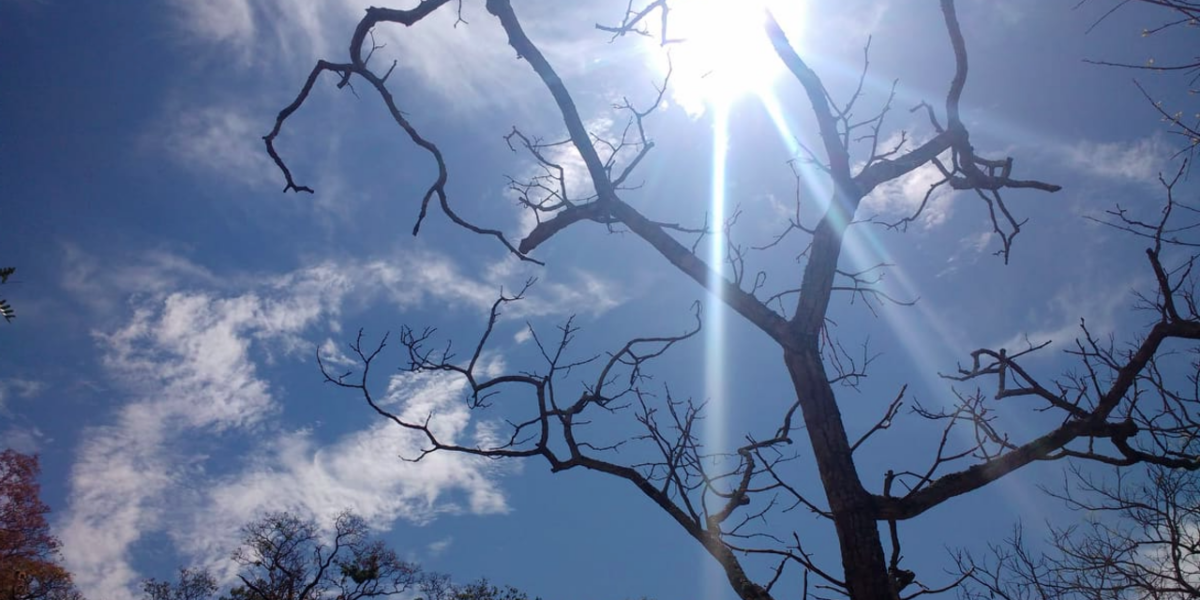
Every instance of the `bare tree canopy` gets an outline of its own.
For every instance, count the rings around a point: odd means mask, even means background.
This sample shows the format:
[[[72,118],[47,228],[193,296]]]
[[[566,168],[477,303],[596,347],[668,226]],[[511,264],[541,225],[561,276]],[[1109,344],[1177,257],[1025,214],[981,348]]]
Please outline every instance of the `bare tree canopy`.
[[[972,580],[962,595],[967,598],[999,598],[1006,600],[1092,599],[1097,600],[1137,599],[1178,600],[1200,596],[1200,479],[1193,473],[1152,466],[1144,473],[1128,474],[1118,471],[1114,481],[1106,481],[1094,475],[1074,471],[1071,484],[1055,495],[1086,518],[1083,525],[1050,529],[1049,548],[1044,552],[1036,550],[1038,540],[1028,543],[1024,532],[1019,526],[1012,537],[991,547],[991,556],[978,558],[964,552],[958,556],[960,569]]]
[[[465,584],[456,583],[447,575],[423,571],[417,564],[400,559],[396,551],[371,534],[364,520],[349,510],[335,516],[331,531],[323,532],[315,521],[286,512],[269,513],[243,526],[241,543],[232,555],[239,568],[236,584],[223,593],[217,579],[207,567],[180,568],[175,581],[148,579],[142,582],[143,600],[294,600],[312,599],[359,600],[371,598],[421,598],[425,600],[529,600],[526,594],[510,586],[502,588],[483,580]]]
[[[663,264],[683,274],[778,349],[794,395],[775,408],[772,427],[745,431],[731,448],[718,447],[702,433],[705,402],[674,396],[669,386],[650,377],[653,365],[702,332],[703,314],[698,303],[688,328],[649,331],[605,351],[577,352],[572,344],[581,330],[571,319],[552,332],[529,326],[541,363],[494,373],[488,367],[487,352],[503,310],[524,298],[529,287],[500,295],[466,355],[456,355],[430,330],[402,329],[394,340],[404,349],[408,371],[450,373],[466,383],[472,409],[495,412],[505,427],[483,441],[463,442],[440,437],[435,414],[420,419],[393,411],[369,378],[389,338],[373,343],[361,335],[350,345],[361,367],[343,374],[322,363],[327,381],[355,392],[381,417],[425,437],[425,453],[456,452],[499,459],[540,458],[553,471],[590,470],[626,481],[661,510],[719,564],[733,592],[745,600],[832,595],[856,600],[909,598],[953,588],[963,579],[907,569],[898,526],[962,495],[974,492],[1036,462],[1068,459],[1124,466],[1143,464],[1190,471],[1200,467],[1195,359],[1166,352],[1200,338],[1200,320],[1192,285],[1194,207],[1174,197],[1178,177],[1163,179],[1167,200],[1160,219],[1148,222],[1118,208],[1104,222],[1141,238],[1154,285],[1142,292],[1150,322],[1128,347],[1092,334],[1085,322],[1073,348],[1077,369],[1056,380],[1040,374],[1029,358],[1046,344],[976,349],[948,379],[958,383],[955,406],[931,408],[912,401],[900,380],[871,428],[854,432],[844,423],[841,390],[860,381],[874,356],[849,353],[830,328],[831,302],[858,301],[870,306],[897,301],[877,285],[886,263],[861,272],[844,268],[846,233],[860,227],[906,228],[920,217],[932,195],[947,188],[979,203],[989,220],[998,255],[1007,263],[1025,222],[1014,200],[1035,202],[1061,188],[1009,157],[977,150],[962,105],[970,74],[967,41],[953,0],[939,0],[946,61],[944,100],[909,106],[931,132],[919,142],[888,136],[894,93],[873,111],[862,108],[862,83],[846,97],[836,97],[771,12],[762,13],[763,35],[806,99],[818,132],[816,148],[803,147],[793,163],[798,189],[828,191],[815,203],[797,193],[794,214],[758,245],[736,244],[737,212],[718,218],[697,207],[691,224],[657,218],[654,206],[638,203],[637,174],[654,156],[653,123],[671,76],[642,104],[625,99],[612,109],[628,124],[613,138],[591,131],[567,83],[509,0],[487,0],[487,12],[500,24],[517,59],[527,64],[557,108],[566,137],[555,142],[515,127],[506,140],[539,168],[538,176],[512,179],[510,190],[535,223],[519,237],[469,220],[455,210],[448,188],[451,168],[435,140],[427,138],[393,93],[392,67],[372,65],[377,27],[418,27],[434,12],[462,10],[456,1],[426,0],[411,8],[370,8],[358,24],[342,62],[319,61],[265,139],[268,152],[282,173],[286,192],[315,192],[290,170],[277,145],[285,127],[325,76],[342,88],[362,84],[380,98],[400,132],[429,155],[436,169],[423,191],[413,233],[418,232],[431,207],[468,231],[491,238],[517,259],[539,263],[551,259],[538,253],[554,240],[560,247],[585,228],[600,226],[653,249]],[[896,464],[869,480],[856,452],[889,430],[905,405],[937,432],[921,442],[931,454],[920,464]],[[902,219],[879,223],[862,210],[864,197],[922,168],[936,173],[922,203]],[[657,35],[668,49],[672,45],[670,0],[633,1],[626,13],[598,26],[619,44],[626,35]],[[791,511],[810,513],[833,527],[840,547],[837,560],[817,559],[805,543],[810,525],[794,525]],[[583,197],[567,193],[571,175],[547,155],[555,146],[569,146],[580,157],[588,187]],[[784,251],[797,259],[789,272],[755,273],[746,258],[763,251]],[[998,414],[1042,412],[1034,432],[1008,432]],[[706,256],[697,249],[704,240],[720,240],[719,252]],[[811,494],[803,483],[819,479],[821,494]]]
[[[1175,84],[1171,87],[1182,87],[1186,94],[1183,100],[1165,101],[1147,89],[1140,80],[1135,78],[1134,84],[1167,124],[1169,132],[1182,138],[1182,153],[1187,152],[1190,158],[1194,158],[1195,149],[1200,148],[1200,103],[1195,102],[1195,96],[1200,93],[1200,54],[1188,56],[1149,56],[1138,62],[1105,59],[1091,60],[1094,64],[1130,69],[1148,74],[1181,78],[1182,85]],[[1193,0],[1122,0],[1111,3],[1093,25],[1092,29],[1132,6],[1152,7],[1160,10],[1160,17],[1155,25],[1143,28],[1140,33],[1143,37],[1174,35],[1183,35],[1195,38],[1200,36],[1200,3]]]
[[[243,586],[233,588],[231,596],[247,600],[314,600],[328,597],[349,600],[395,595],[416,587],[420,569],[399,559],[398,554],[378,540],[372,540],[365,522],[352,513],[344,512],[336,517],[330,542],[324,541],[314,522],[304,520],[290,513],[272,513],[243,527],[243,543],[234,554],[234,559],[243,569],[238,576]]]

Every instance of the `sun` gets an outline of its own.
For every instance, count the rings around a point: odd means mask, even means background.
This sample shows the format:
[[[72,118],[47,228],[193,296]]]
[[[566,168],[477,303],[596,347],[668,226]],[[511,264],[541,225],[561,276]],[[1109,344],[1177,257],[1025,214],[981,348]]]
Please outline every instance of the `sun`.
[[[742,97],[768,93],[785,70],[765,33],[764,26],[768,9],[792,37],[803,24],[803,2],[796,0],[688,0],[672,4],[668,19],[665,52],[657,52],[658,67],[665,73],[669,67],[675,100],[691,113],[702,112],[709,106],[726,106]]]

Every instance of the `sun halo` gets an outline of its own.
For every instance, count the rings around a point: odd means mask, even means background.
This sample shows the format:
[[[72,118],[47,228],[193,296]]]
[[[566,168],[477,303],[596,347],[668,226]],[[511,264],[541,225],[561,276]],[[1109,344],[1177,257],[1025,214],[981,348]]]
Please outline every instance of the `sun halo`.
[[[692,114],[700,114],[710,107],[722,108],[748,95],[760,96],[769,93],[785,68],[772,47],[764,28],[768,9],[794,36],[796,24],[802,24],[803,1],[794,0],[690,0],[672,4],[668,19],[665,52],[656,52],[659,69],[665,74],[670,69],[674,100]]]

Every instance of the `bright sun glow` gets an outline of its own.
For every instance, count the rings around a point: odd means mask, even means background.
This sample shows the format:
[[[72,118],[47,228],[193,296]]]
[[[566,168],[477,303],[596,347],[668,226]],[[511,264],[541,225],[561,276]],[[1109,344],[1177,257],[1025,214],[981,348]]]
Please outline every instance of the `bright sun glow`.
[[[667,27],[668,39],[673,41],[667,45],[672,71],[672,85],[675,99],[690,113],[697,114],[712,105],[726,105],[748,94],[761,95],[767,93],[784,70],[764,31],[765,11],[769,9],[790,35],[795,37],[802,26],[802,3],[795,0],[689,0],[672,4]],[[668,60],[664,54],[660,59],[660,66],[665,72]]]

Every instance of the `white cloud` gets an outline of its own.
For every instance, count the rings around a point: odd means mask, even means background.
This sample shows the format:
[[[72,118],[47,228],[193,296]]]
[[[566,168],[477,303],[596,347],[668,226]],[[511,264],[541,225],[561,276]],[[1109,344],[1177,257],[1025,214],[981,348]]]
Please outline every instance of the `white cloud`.
[[[70,244],[63,245],[63,262],[61,286],[77,300],[96,313],[109,313],[121,305],[132,295],[159,295],[178,288],[186,282],[192,285],[202,285],[209,288],[216,288],[223,285],[220,279],[207,270],[178,255],[158,250],[142,251],[135,262],[113,264]]]
[[[1111,143],[1084,141],[1062,148],[1063,157],[1068,165],[1086,174],[1111,179],[1156,184],[1159,174],[1168,164],[1172,151],[1159,135],[1130,142],[1115,142]]]
[[[913,215],[924,200],[932,185],[944,178],[941,172],[931,164],[927,163],[903,177],[880,184],[861,201],[859,214],[869,217],[875,216],[885,221],[895,221]],[[951,213],[953,192],[944,184],[931,194],[916,224],[924,228],[933,228],[945,223]],[[881,145],[888,148],[887,142]]]
[[[1120,317],[1133,302],[1132,290],[1137,289],[1139,282],[1138,278],[1122,280],[1079,282],[1062,286],[1048,302],[1047,310],[1039,314],[1039,323],[1024,331],[1013,335],[1002,343],[987,346],[994,348],[1006,348],[1011,352],[1051,340],[1053,350],[1063,350],[1071,347],[1076,339],[1082,338],[1081,319],[1085,319],[1088,329],[1094,337],[1102,340],[1116,331]],[[1043,351],[1039,356],[1050,357],[1053,353]]]
[[[29,398],[35,396],[41,392],[45,387],[44,383],[37,380],[18,378],[10,378],[6,379],[0,379],[0,414],[5,414],[8,398],[14,395],[20,398]]]
[[[981,254],[993,244],[996,235],[994,231],[981,231],[976,233],[965,235],[958,240],[958,249],[947,258],[945,267],[936,276],[943,277],[955,272],[962,268],[976,264]]]
[[[186,0],[173,0],[174,8],[178,11],[179,25],[184,29],[201,38],[219,42],[246,43],[252,38],[255,28],[253,12],[248,0],[212,0],[208,1]]]
[[[428,545],[427,554],[432,557],[436,557],[442,554],[452,545],[453,537],[447,537],[432,543]]]
[[[457,16],[451,5],[428,17],[416,26],[409,28],[394,25],[380,28],[377,36],[389,45],[387,57],[398,60],[399,77],[415,78],[420,89],[433,91],[452,108],[460,112],[475,109],[488,104],[510,102],[540,88],[532,71],[527,64],[516,59],[515,53],[507,43],[507,37],[495,17],[481,10],[467,16],[469,23],[454,25]]]
[[[336,367],[352,367],[358,364],[357,360],[349,357],[343,349],[346,344],[336,342],[331,338],[326,338],[319,347],[318,352],[323,362],[328,365]]]
[[[527,328],[522,328],[517,331],[514,335],[514,341],[519,344],[522,344],[532,339],[532,332]]]
[[[19,420],[20,408],[14,405],[13,399],[16,398],[18,404],[22,400],[33,398],[39,395],[45,390],[46,386],[42,381],[22,378],[0,379],[0,418],[8,425],[0,430],[0,448],[10,448],[23,453],[35,453],[39,451],[46,436],[39,428],[29,425],[18,425],[13,422]]]
[[[567,141],[537,149],[545,160],[561,169],[561,173],[546,170],[525,148],[518,145],[521,140],[514,138],[512,143],[525,161],[524,173],[514,178],[519,183],[533,182],[537,178],[553,177],[549,179],[541,179],[540,185],[550,189],[546,190],[535,189],[531,191],[527,200],[536,204],[544,200],[551,205],[567,200],[579,204],[596,194],[593,180],[581,155],[565,134],[554,142]],[[612,118],[602,117],[585,123],[585,127],[589,133],[598,138],[612,140],[614,135]],[[540,215],[534,210],[521,206],[517,238],[523,238],[537,226],[539,216],[545,218],[553,215]],[[604,152],[604,146],[597,144],[597,151]],[[505,195],[515,195],[515,191],[505,190]],[[561,181],[553,179],[561,176]]]
[[[249,186],[269,186],[277,183],[277,170],[264,149],[262,135],[272,122],[267,118],[251,112],[244,107],[227,104],[199,107],[179,107],[171,111],[170,121],[160,125],[163,143],[174,159],[184,166],[205,175],[218,176],[223,180],[233,180]]]
[[[383,420],[367,428],[344,436],[333,443],[321,446],[307,430],[281,435],[260,452],[261,457],[240,473],[211,485],[187,526],[171,531],[178,548],[206,565],[221,561],[235,542],[238,527],[266,510],[287,510],[308,517],[324,520],[344,509],[351,509],[378,527],[385,527],[398,518],[421,524],[445,513],[494,514],[508,511],[496,478],[495,464],[483,459],[446,453],[433,454],[414,464],[401,459],[418,457],[424,437]],[[462,439],[470,425],[469,411],[461,401],[462,383],[440,375],[405,376],[414,380],[399,402],[402,414],[413,416],[413,410],[434,409],[433,423],[445,440]]]
[[[398,64],[391,81],[416,78],[418,88],[436,92],[450,109],[469,110],[485,105],[511,103],[543,92],[528,64],[518,60],[496,18],[484,11],[481,3],[463,6],[464,22],[458,22],[458,3],[451,3],[409,28],[398,24],[381,24],[373,34],[382,47],[372,61],[382,73],[394,58]],[[193,42],[200,42],[237,57],[241,64],[277,72],[281,64],[289,70],[310,69],[318,59],[347,62],[346,49],[353,26],[371,3],[360,0],[313,2],[305,0],[172,0],[178,28]],[[559,68],[561,76],[582,71],[590,54],[583,47],[585,41],[563,33],[561,12],[552,20],[538,18],[540,13],[521,14],[525,28]],[[597,34],[594,44],[603,44],[608,39]]]
[[[269,340],[300,332],[314,321],[324,301],[336,302],[337,298],[272,298],[259,290],[235,296],[177,292],[141,303],[126,326],[98,337],[106,369],[131,392],[134,398],[120,409],[113,424],[86,429],[72,473],[69,507],[61,529],[66,562],[86,595],[93,597],[127,598],[138,577],[129,563],[129,548],[145,533],[162,529],[161,517],[176,489],[185,480],[179,464],[198,459],[181,454],[175,442],[195,436],[253,427],[277,408],[268,383],[260,378],[250,350],[255,338]]]
[[[279,276],[230,275],[219,279],[188,261],[165,254],[151,254],[138,263],[99,268],[82,252],[72,251],[63,285],[77,294],[101,299],[105,311],[124,297],[128,312],[119,326],[95,335],[105,370],[128,393],[109,423],[85,429],[71,475],[69,504],[60,525],[66,561],[86,596],[129,599],[140,576],[131,564],[131,548],[148,533],[169,532],[181,553],[221,569],[239,526],[265,509],[289,509],[321,519],[349,507],[381,527],[399,518],[423,523],[445,513],[494,513],[506,511],[494,464],[464,455],[435,454],[416,464],[398,459],[417,456],[422,439],[384,420],[323,442],[307,430],[279,433],[272,417],[284,410],[276,387],[263,375],[263,367],[278,356],[311,355],[313,329],[336,330],[344,305],[351,300],[364,305],[382,300],[403,309],[435,302],[442,307],[463,307],[478,315],[492,305],[501,284],[522,278],[524,266],[504,263],[487,268],[483,279],[471,278],[444,256],[415,251],[387,259],[322,263]],[[446,440],[485,441],[494,434],[489,423],[473,423],[462,399],[464,382],[437,374],[393,376],[382,402],[418,421],[433,413],[435,431]],[[585,273],[574,273],[568,284],[546,283],[527,302],[514,304],[505,317],[606,311],[620,301],[605,282]],[[250,443],[256,460],[232,473],[208,475],[209,458],[195,448],[218,435]],[[349,359],[328,336],[321,345],[335,364],[346,364]],[[22,382],[2,388],[36,391],[37,382]],[[484,368],[497,373],[504,365],[492,357]]]
[[[416,459],[425,441],[422,435],[400,428],[388,421],[380,421],[368,428],[344,436],[331,445],[320,447],[308,431],[288,433],[271,443],[267,458],[258,461],[243,472],[214,486],[210,494],[212,509],[230,517],[228,532],[263,510],[294,510],[325,517],[348,507],[379,526],[399,517],[423,523],[440,513],[468,511],[481,514],[507,511],[504,499],[490,477],[491,461],[447,453],[434,454],[414,463],[399,458]],[[431,426],[442,441],[470,443],[470,411],[461,400],[465,390],[465,381],[445,374],[403,374],[394,376],[381,403],[395,408],[403,419],[419,422],[432,415]],[[442,501],[442,496],[453,489],[466,493],[466,505]]]
[[[178,27],[190,41],[216,45],[236,56],[243,64],[315,63],[316,58],[323,57],[331,50],[330,35],[345,33],[347,26],[368,5],[363,2],[311,2],[304,0],[170,0]]]
[[[25,454],[33,454],[40,451],[45,435],[38,427],[11,427],[0,431],[0,448],[9,448]]]
[[[804,47],[827,49],[825,53],[851,53],[860,54],[864,44],[870,36],[878,33],[894,3],[890,0],[860,0],[853,3],[810,3],[811,9],[809,16],[809,23],[819,23],[821,26],[809,26],[805,28]]]
[[[202,459],[187,455],[176,441],[196,436],[253,431],[265,417],[280,410],[269,383],[260,377],[254,347],[286,346],[323,316],[336,313],[348,289],[330,266],[319,266],[269,280],[266,284],[237,295],[202,292],[174,292],[142,302],[124,327],[98,337],[107,370],[131,392],[134,399],[119,410],[114,424],[87,429],[71,479],[70,505],[62,530],[66,560],[85,592],[92,597],[125,598],[137,578],[128,561],[129,548],[145,533],[163,529],[162,514],[186,478],[179,465]],[[296,442],[275,454],[286,465],[298,457]]]

